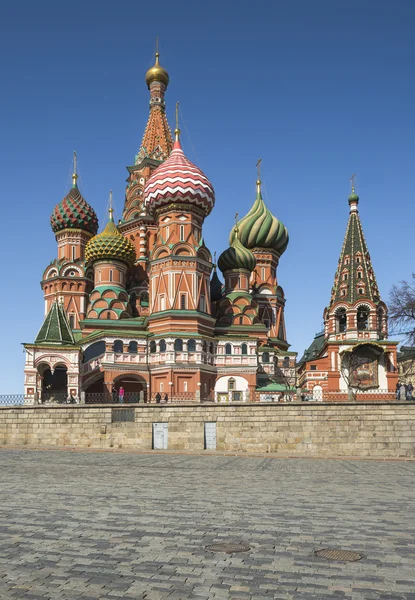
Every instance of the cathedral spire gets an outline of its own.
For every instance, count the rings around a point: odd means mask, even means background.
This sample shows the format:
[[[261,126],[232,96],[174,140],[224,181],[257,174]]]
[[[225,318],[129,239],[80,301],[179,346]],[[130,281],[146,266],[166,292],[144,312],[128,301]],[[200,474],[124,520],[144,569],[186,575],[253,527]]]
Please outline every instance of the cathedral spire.
[[[333,286],[330,305],[341,301],[352,304],[359,300],[369,300],[376,303],[380,300],[379,292],[376,280],[358,211],[359,196],[356,194],[354,176],[352,176],[352,190],[348,200],[350,211],[349,218]]]

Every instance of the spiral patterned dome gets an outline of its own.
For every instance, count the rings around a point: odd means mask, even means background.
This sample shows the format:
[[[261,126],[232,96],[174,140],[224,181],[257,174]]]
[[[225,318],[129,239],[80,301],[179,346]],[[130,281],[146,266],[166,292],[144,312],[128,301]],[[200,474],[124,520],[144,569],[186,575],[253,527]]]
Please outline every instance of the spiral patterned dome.
[[[218,261],[218,266],[223,273],[228,270],[241,269],[245,269],[251,272],[255,269],[256,263],[256,259],[252,252],[241,243],[238,236],[238,231],[235,227],[234,234],[235,236],[230,247],[221,254]]]
[[[181,147],[180,141],[177,137],[170,155],[154,172],[147,182],[144,192],[145,201],[149,210],[157,210],[171,203],[177,203],[193,205],[203,210],[206,216],[212,211],[215,201],[213,186],[200,169],[187,159]]]
[[[263,200],[261,190],[261,183],[258,179],[257,184],[257,192],[256,199],[251,209],[237,224],[239,231],[238,237],[243,245],[247,248],[267,248],[275,250],[281,256],[286,249],[289,241],[288,232],[284,224],[273,215],[266,206]],[[230,243],[234,238],[235,234],[234,229],[230,235]]]
[[[127,238],[121,235],[113,221],[112,210],[110,210],[110,218],[103,232],[90,239],[85,248],[85,260],[91,263],[98,260],[118,260],[130,265],[134,263],[136,256],[135,248]]]
[[[76,182],[76,176],[74,176],[73,186],[69,192],[60,203],[56,205],[50,218],[52,230],[56,233],[65,229],[80,229],[86,231],[95,235],[98,230],[98,220],[95,212],[91,206],[87,203],[79,191]]]

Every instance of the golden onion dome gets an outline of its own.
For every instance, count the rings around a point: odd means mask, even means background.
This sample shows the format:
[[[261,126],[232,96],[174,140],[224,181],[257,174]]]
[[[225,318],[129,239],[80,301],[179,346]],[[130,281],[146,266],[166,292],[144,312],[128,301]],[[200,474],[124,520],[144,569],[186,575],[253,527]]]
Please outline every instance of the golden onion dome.
[[[98,260],[118,260],[130,265],[134,264],[136,256],[135,249],[131,242],[119,232],[117,227],[113,221],[112,208],[110,208],[110,218],[103,232],[90,239],[86,245],[85,250],[85,260],[92,263]]]
[[[152,82],[162,82],[167,88],[169,81],[169,77],[168,73],[159,63],[159,54],[157,51],[155,57],[155,62],[154,66],[149,69],[146,74],[146,83],[149,89]]]

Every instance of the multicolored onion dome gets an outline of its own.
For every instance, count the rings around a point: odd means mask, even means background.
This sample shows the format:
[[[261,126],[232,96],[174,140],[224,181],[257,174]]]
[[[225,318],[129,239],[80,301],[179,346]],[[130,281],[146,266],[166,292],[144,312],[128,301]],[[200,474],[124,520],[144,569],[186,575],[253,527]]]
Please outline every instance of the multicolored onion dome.
[[[211,301],[215,301],[219,300],[222,296],[222,289],[223,285],[221,281],[219,279],[218,274],[217,276],[216,266],[214,266],[214,271],[212,277],[210,281],[210,287]]]
[[[234,234],[235,236],[230,247],[221,254],[218,261],[218,266],[223,273],[228,270],[241,269],[245,269],[251,272],[253,271],[256,265],[256,259],[252,252],[241,243],[238,236],[238,231],[235,227]]]
[[[177,203],[193,205],[203,210],[206,216],[212,211],[215,203],[215,196],[212,184],[198,167],[188,160],[183,151],[177,134],[170,157],[158,167],[149,179],[145,187],[144,194],[145,201],[149,210],[156,210],[164,207],[171,203]]]
[[[289,240],[288,232],[284,224],[273,215],[266,206],[263,200],[261,190],[261,183],[258,179],[257,184],[257,192],[256,199],[250,211],[237,224],[239,231],[238,235],[241,242],[246,248],[267,248],[275,250],[280,255],[286,250]],[[230,235],[230,243],[234,238],[235,234],[233,229]]]
[[[159,65],[159,54],[157,51],[155,57],[155,62],[154,66],[149,69],[146,74],[146,78],[145,79],[149,89],[152,82],[157,81],[164,83],[167,88],[169,81],[169,76],[167,72],[164,68]]]
[[[135,248],[130,241],[119,232],[113,220],[112,209],[110,209],[110,218],[103,232],[90,239],[85,248],[85,260],[91,263],[98,260],[118,260],[130,265],[134,263],[136,256]]]
[[[98,230],[98,220],[95,212],[91,206],[87,203],[79,191],[76,182],[76,177],[73,175],[73,185],[70,191],[60,203],[56,205],[50,218],[52,230],[56,233],[65,229],[80,229],[86,231],[95,235]]]

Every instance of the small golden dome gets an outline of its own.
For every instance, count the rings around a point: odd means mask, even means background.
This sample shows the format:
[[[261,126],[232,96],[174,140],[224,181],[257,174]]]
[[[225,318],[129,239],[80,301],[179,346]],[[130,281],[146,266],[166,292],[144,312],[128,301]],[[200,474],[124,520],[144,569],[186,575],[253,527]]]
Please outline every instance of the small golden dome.
[[[149,89],[152,82],[156,81],[161,82],[167,87],[169,82],[169,76],[167,72],[164,68],[160,66],[159,61],[159,54],[160,53],[156,52],[156,60],[154,66],[149,69],[146,74],[146,83]]]

